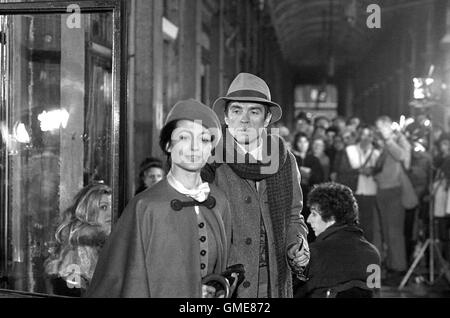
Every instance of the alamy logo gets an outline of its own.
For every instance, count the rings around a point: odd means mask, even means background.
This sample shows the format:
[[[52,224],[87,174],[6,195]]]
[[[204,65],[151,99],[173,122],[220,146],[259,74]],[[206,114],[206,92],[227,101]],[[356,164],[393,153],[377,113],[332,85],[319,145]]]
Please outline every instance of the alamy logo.
[[[81,10],[79,5],[75,4],[72,4],[67,7],[66,13],[72,13],[67,17],[66,24],[69,29],[80,29],[81,27]]]
[[[366,281],[367,287],[371,289],[380,289],[381,287],[381,269],[379,265],[375,264],[372,264],[367,267],[367,273],[369,273],[369,275]]]
[[[367,13],[371,13],[370,14],[367,19],[366,24],[368,28],[372,29],[377,28],[377,29],[381,28],[381,9],[379,5],[375,4],[370,4],[367,8]]]

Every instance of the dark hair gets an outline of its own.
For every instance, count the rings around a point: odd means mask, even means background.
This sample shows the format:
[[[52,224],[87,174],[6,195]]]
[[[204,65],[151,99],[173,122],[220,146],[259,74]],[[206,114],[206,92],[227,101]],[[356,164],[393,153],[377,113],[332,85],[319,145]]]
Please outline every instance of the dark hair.
[[[338,133],[339,135],[339,129],[337,128],[338,127],[333,126],[329,127],[327,130],[326,128],[326,133],[333,132],[337,135]]]
[[[142,176],[148,169],[155,168],[159,168],[164,170],[163,164],[162,160],[159,159],[154,157],[148,157],[141,162],[140,167],[140,174],[138,175]]]
[[[319,116],[317,116],[314,120],[314,126],[316,127],[319,121],[322,120],[326,120],[329,124],[330,122],[330,121],[328,117],[321,115]],[[322,128],[324,128],[323,126]]]
[[[140,169],[138,185],[137,189],[135,193],[136,194],[137,194],[147,189],[144,176],[146,171],[152,168],[158,168],[162,170],[166,173],[163,162],[159,159],[154,157],[147,157],[140,165]]]
[[[351,189],[344,185],[337,183],[323,183],[313,187],[308,196],[307,203],[310,208],[313,205],[318,205],[322,219],[327,222],[334,218],[336,224],[341,225],[347,224],[348,225],[358,225],[358,205]]]
[[[159,145],[161,149],[166,156],[170,157],[170,152],[167,151],[168,144],[170,147],[172,134],[177,127],[178,120],[175,120],[165,124],[160,133]]]
[[[292,147],[295,151],[299,151],[297,144],[299,140],[303,137],[307,139],[309,143],[309,140],[308,135],[303,132],[300,132],[296,133],[293,140]]]
[[[172,133],[177,127],[178,120],[175,120],[165,124],[160,133],[159,144],[160,147],[162,151],[166,156],[166,163],[169,170],[171,166],[170,152],[167,151],[168,146],[172,145],[171,144]]]
[[[267,116],[272,113],[271,112],[268,105],[263,103],[257,102],[253,102],[259,104],[263,106],[264,106],[264,110],[265,114],[264,113],[264,118],[267,119]],[[241,101],[228,101],[225,106],[224,113],[226,118],[227,116],[228,118],[228,112],[231,104],[236,102],[240,102]],[[241,102],[246,102],[247,101],[243,101]]]
[[[297,121],[301,120],[305,120],[308,124],[311,124],[311,119],[308,115],[308,114],[303,111],[301,112],[300,112],[297,116],[295,120]]]

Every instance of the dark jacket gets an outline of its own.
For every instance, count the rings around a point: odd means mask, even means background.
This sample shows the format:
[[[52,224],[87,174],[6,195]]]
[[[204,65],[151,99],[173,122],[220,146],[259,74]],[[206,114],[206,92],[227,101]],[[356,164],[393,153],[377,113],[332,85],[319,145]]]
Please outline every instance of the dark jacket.
[[[101,253],[87,296],[91,297],[176,298],[201,298],[201,283],[199,233],[196,213],[194,207],[185,207],[179,212],[171,208],[171,200],[176,199],[183,201],[191,200],[184,195],[178,192],[168,184],[165,179],[132,199],[123,213]],[[223,272],[226,268],[231,234],[231,223],[229,205],[223,193],[215,185],[210,185],[211,194],[216,200],[215,208],[209,209],[204,206],[199,207],[206,221],[211,228],[215,238],[217,249],[217,261],[214,270],[216,274]]]
[[[358,226],[340,225],[333,225],[320,234],[317,238],[315,242],[310,245],[311,259],[307,269],[307,276],[309,279],[304,285],[297,290],[296,297],[325,297],[324,294],[328,288],[354,280],[366,282],[368,278],[373,272],[368,271],[369,265],[374,264],[380,266],[380,256],[378,250],[364,238],[362,230]]]
[[[319,184],[325,181],[323,168],[318,158],[310,154],[307,154],[304,159],[301,157],[294,154],[297,164],[298,168],[302,167],[306,167],[311,169],[311,174],[309,180],[306,182],[302,182],[307,179],[302,176],[302,180],[301,186],[303,191],[303,195],[306,196],[309,192],[310,188],[314,185]]]
[[[332,171],[336,173],[336,182],[348,186],[354,193],[357,189],[359,173],[359,169],[353,169],[350,163],[346,149],[337,152],[332,170]]]

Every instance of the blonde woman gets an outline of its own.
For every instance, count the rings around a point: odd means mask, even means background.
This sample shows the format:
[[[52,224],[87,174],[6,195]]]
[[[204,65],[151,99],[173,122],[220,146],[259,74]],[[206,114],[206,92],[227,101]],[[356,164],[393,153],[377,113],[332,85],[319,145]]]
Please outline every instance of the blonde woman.
[[[45,264],[46,273],[50,276],[53,288],[53,293],[62,295],[73,296],[82,296],[88,286],[93,275],[98,258],[99,252],[111,231],[111,188],[104,184],[99,182],[85,187],[75,196],[73,204],[64,212],[62,222],[57,229],[55,236],[57,243],[56,253],[47,260]]]

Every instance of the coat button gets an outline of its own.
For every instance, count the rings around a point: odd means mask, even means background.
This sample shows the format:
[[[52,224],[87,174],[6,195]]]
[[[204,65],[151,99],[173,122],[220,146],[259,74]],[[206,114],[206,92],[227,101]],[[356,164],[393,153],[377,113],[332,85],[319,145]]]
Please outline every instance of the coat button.
[[[251,245],[252,243],[252,239],[251,238],[247,238],[245,241],[245,242],[247,245]]]
[[[200,253],[201,256],[205,256],[207,252],[205,251],[207,250],[202,250]]]
[[[200,229],[204,228],[205,225],[202,221],[199,225],[199,228],[202,228]]]
[[[251,285],[249,281],[245,281],[243,284],[244,289],[245,288],[249,288],[250,286]]]
[[[251,197],[249,196],[248,196],[244,199],[247,204],[250,204],[252,201]]]
[[[206,241],[206,237],[204,236],[203,235],[200,239],[201,242],[205,242]]]
[[[203,262],[200,266],[203,271],[206,267],[206,266]]]

